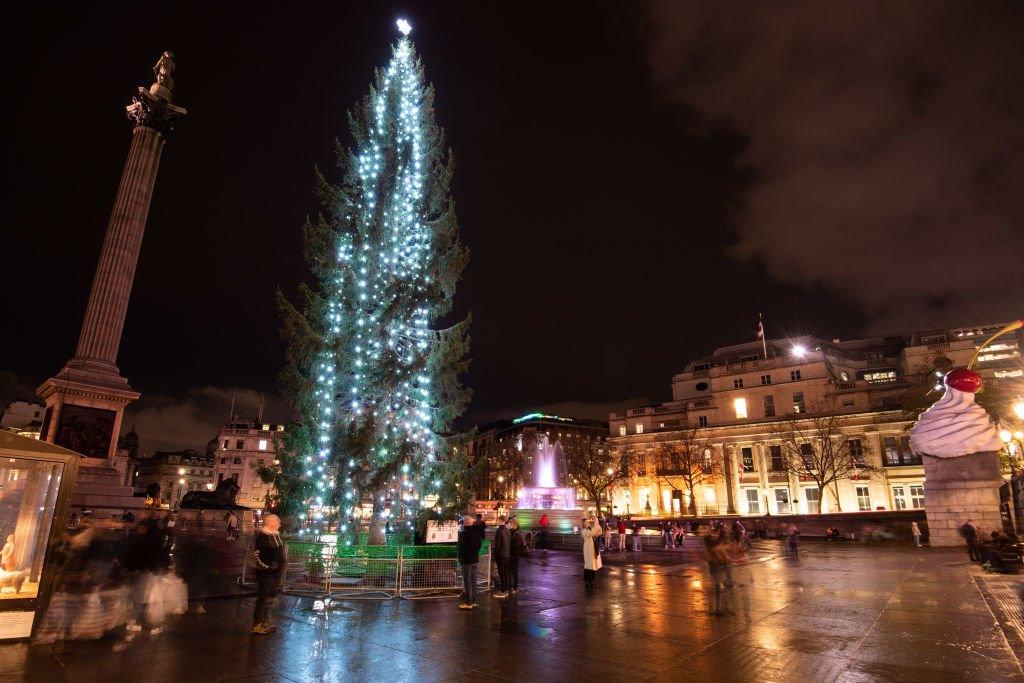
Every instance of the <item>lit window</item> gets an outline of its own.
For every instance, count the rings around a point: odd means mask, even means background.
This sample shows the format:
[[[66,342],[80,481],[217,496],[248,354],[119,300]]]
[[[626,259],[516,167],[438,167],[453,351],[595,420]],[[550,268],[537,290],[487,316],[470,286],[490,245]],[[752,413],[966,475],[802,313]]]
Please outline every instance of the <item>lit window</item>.
[[[260,439],[258,443],[258,450],[263,451],[267,450],[268,442],[266,439]]]
[[[643,428],[643,424],[641,423],[636,423],[635,425],[635,429],[637,434],[642,434],[644,430]]]
[[[871,510],[870,493],[868,486],[856,486],[856,493],[859,511],[867,511]]]
[[[627,429],[625,425],[621,425],[619,428],[619,435],[622,436],[626,436],[627,432]]]
[[[903,486],[893,486],[893,491],[894,509],[899,510],[905,510],[907,507]]]
[[[910,485],[911,507],[914,509],[924,509],[925,503],[923,485]]]
[[[753,452],[751,447],[744,447],[741,449],[743,472],[754,472]]]
[[[760,500],[759,491],[756,489],[745,489],[745,493],[747,506],[747,514],[760,514]]]
[[[740,397],[733,400],[736,417],[738,419],[747,419],[747,406],[745,398]]]

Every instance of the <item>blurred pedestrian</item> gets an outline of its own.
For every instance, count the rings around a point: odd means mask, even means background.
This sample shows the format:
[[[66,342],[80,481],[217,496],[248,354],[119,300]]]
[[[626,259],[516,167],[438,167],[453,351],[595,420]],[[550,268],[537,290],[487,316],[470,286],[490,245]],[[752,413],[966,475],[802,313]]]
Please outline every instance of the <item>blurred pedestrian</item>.
[[[973,520],[967,520],[959,529],[959,533],[965,540],[969,557],[971,561],[981,561],[980,547],[978,530],[973,524]]]
[[[547,551],[548,548],[548,530],[550,523],[548,516],[545,512],[539,520],[540,532],[540,542],[539,547]]]
[[[714,587],[714,614],[721,615],[721,600],[723,588],[732,586],[730,563],[730,558],[727,547],[727,539],[724,527],[716,527],[710,524],[702,539],[709,570]]]
[[[458,557],[463,573],[463,600],[459,605],[459,609],[467,610],[476,608],[476,584],[477,568],[479,561],[479,554],[484,535],[484,526],[473,522],[471,518],[467,516],[463,520],[463,525],[458,537],[457,547]]]
[[[625,520],[621,517],[618,520],[617,528],[618,538],[618,546],[620,551],[625,552],[626,548],[626,532],[627,528]]]
[[[611,549],[611,540],[612,526],[610,518],[606,518],[602,524],[603,534],[604,549],[610,551]]]
[[[279,532],[281,522],[279,517],[273,513],[263,516],[263,525],[256,534],[254,558],[258,595],[254,612],[251,634],[268,634],[277,629],[273,624],[273,611],[281,581],[287,562],[287,551]]]
[[[238,517],[234,510],[230,510],[226,516],[226,540],[231,541],[238,539],[238,530],[239,522]]]
[[[916,547],[921,547],[921,531],[916,521],[911,522],[911,531],[914,542]]]
[[[596,537],[601,534],[601,528],[595,517],[592,515],[581,520],[582,549],[584,564],[584,580],[586,589],[592,589],[596,587],[596,573],[602,566],[601,558],[596,546]]]
[[[512,517],[509,521],[509,525],[511,533],[510,546],[509,569],[509,584],[508,589],[511,594],[517,594],[519,589],[519,559],[529,554],[523,535],[520,530],[518,519]]]
[[[492,552],[497,567],[499,582],[498,591],[492,595],[497,599],[504,599],[508,597],[509,584],[508,567],[511,554],[511,531],[504,516],[499,516],[492,546]]]
[[[794,556],[798,556],[799,550],[799,530],[795,524],[791,524],[788,529],[787,534],[787,543],[788,553]]]
[[[642,540],[641,536],[642,532],[642,526],[638,523],[634,523],[632,528],[633,536],[632,551],[637,552],[642,551]]]

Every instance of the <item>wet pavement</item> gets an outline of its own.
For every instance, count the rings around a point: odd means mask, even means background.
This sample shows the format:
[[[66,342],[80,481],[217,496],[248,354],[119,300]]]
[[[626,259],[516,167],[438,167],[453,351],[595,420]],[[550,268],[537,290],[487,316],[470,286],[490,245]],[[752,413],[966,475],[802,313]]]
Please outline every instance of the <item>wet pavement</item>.
[[[332,612],[312,612],[309,598],[284,597],[278,605],[278,632],[269,636],[248,635],[253,598],[210,599],[207,614],[176,617],[161,636],[142,636],[124,653],[111,653],[112,640],[72,644],[69,653],[53,653],[50,648],[17,644],[0,646],[0,673],[10,680],[147,681],[465,681],[488,680],[561,681],[901,681],[1024,681],[1024,674],[1014,654],[1024,579],[980,574],[961,551],[805,543],[799,558],[782,557],[777,542],[758,541],[748,559],[733,566],[734,587],[726,593],[723,616],[713,614],[713,592],[693,538],[683,550],[610,556],[595,592],[585,593],[577,555],[563,552],[538,553],[521,565],[522,593],[502,603],[483,593],[479,610],[460,612],[452,599],[342,601]]]

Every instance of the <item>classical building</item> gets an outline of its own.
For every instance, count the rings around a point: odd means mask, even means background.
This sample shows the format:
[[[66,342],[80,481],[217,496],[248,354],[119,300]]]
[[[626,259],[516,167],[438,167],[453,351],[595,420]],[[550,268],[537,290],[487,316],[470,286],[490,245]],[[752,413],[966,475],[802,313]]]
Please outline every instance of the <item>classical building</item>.
[[[904,397],[930,373],[968,364],[983,340],[1000,324],[964,330],[935,330],[908,335],[851,340],[809,338],[755,342],[720,348],[709,356],[692,361],[672,381],[672,401],[610,414],[611,444],[637,455],[631,478],[613,491],[613,511],[620,514],[683,515],[690,508],[689,492],[680,477],[679,463],[665,457],[665,445],[680,444],[694,429],[710,447],[709,460],[719,465],[713,476],[694,489],[694,505],[701,514],[756,515],[836,511],[832,495],[822,495],[815,482],[795,475],[785,465],[780,433],[786,423],[810,429],[809,411],[836,413],[834,436],[848,441],[849,447],[877,469],[877,473],[848,476],[837,483],[841,511],[923,508],[924,504],[924,473],[920,457],[909,448],[910,419],[902,409]],[[1013,346],[995,351],[988,346],[982,373],[1012,379],[1021,368],[1020,337],[1011,337]]]
[[[538,448],[551,448],[557,461],[562,460],[563,444],[573,440],[586,439],[606,439],[608,432],[608,422],[571,418],[536,413],[532,413],[517,418],[495,422],[480,428],[466,446],[470,462],[476,462],[481,456],[487,459],[476,494],[478,503],[486,505],[488,501],[507,506],[512,504],[526,481],[533,480],[532,465]],[[553,483],[557,486],[566,486],[564,463],[554,469],[561,480]],[[584,492],[577,492],[581,498]]]
[[[41,402],[29,399],[18,399],[8,404],[0,417],[0,429],[14,432],[32,438],[39,439],[45,406]]]
[[[187,449],[173,452],[157,451],[151,456],[138,458],[132,462],[135,468],[134,485],[136,496],[144,496],[148,487],[154,483],[159,484],[161,501],[172,509],[177,508],[185,494],[191,491],[211,491],[214,487],[213,478],[214,474],[212,458],[198,454],[194,449]]]
[[[234,478],[240,487],[236,502],[247,507],[265,509],[267,496],[273,487],[265,482],[257,475],[257,468],[270,467],[276,464],[276,450],[281,447],[285,432],[284,425],[264,423],[258,420],[243,420],[235,419],[222,427],[217,438],[217,448],[212,454],[214,461],[214,486],[225,479]]]

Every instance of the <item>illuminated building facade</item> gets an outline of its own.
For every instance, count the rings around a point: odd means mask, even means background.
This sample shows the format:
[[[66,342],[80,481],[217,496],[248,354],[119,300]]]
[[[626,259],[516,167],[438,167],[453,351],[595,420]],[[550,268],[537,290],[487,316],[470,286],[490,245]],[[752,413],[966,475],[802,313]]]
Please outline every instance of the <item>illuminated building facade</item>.
[[[270,467],[276,464],[276,453],[282,442],[285,432],[285,425],[264,423],[258,420],[240,420],[236,419],[223,426],[219,431],[216,450],[212,453],[214,460],[214,485],[233,477],[241,488],[235,502],[250,508],[263,509],[266,505],[266,499],[272,488],[256,474],[259,467]]]

